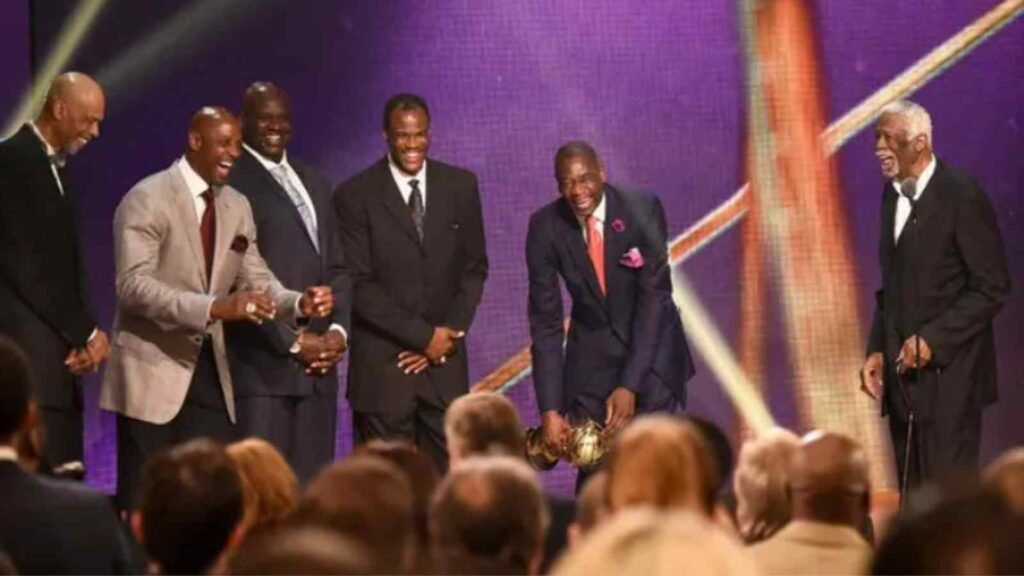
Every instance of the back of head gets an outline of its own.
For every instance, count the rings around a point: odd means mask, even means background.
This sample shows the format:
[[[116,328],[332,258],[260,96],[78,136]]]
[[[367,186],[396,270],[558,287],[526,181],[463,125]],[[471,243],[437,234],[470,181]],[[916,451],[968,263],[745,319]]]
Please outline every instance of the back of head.
[[[664,509],[685,508],[710,516],[714,506],[714,466],[709,448],[694,425],[681,419],[667,415],[646,415],[636,419],[617,435],[606,458],[608,504],[612,512],[631,506],[651,506]]]
[[[207,439],[199,439],[173,447],[154,456],[145,466],[140,507],[143,544],[150,559],[159,565],[164,574],[197,574],[207,569],[225,549],[242,516],[242,489],[236,466],[222,446]]]
[[[427,546],[429,537],[427,521],[430,499],[440,480],[439,475],[433,462],[429,457],[418,451],[414,445],[406,441],[388,440],[373,440],[357,448],[354,454],[358,456],[366,455],[378,457],[393,464],[400,470],[410,486],[413,500],[413,508],[417,540],[420,546]]]
[[[734,480],[734,489],[737,500],[737,519],[741,533],[748,542],[760,541],[770,536],[787,523],[791,517],[790,504],[787,492],[789,465],[794,453],[799,449],[800,439],[790,431],[780,428],[772,428],[745,442],[741,448]]]
[[[536,473],[521,459],[499,456],[473,458],[451,471],[438,488],[432,503],[430,516],[432,537],[438,562],[444,567],[447,558],[474,557],[490,558],[520,573],[536,571],[539,567],[542,553],[542,545],[548,522],[548,511]]]
[[[1013,509],[1019,514],[1024,514],[1024,447],[1019,446],[1007,451],[986,467],[983,477],[983,481],[986,488],[1000,495],[1007,503]]]
[[[326,468],[310,482],[292,517],[293,525],[324,527],[336,531],[363,546],[370,555],[371,563],[376,571],[398,573],[409,559],[414,538],[413,499],[409,483],[396,466],[378,457],[363,455],[354,456]]]
[[[8,338],[0,336],[0,444],[5,444],[11,442],[24,423],[33,396],[32,385],[27,358],[18,345]]]
[[[235,575],[358,575],[374,573],[368,555],[361,546],[338,533],[324,528],[310,527],[285,527],[276,528],[246,542],[232,560],[231,573]]]
[[[607,472],[602,470],[591,475],[586,481],[577,498],[577,510],[575,522],[579,527],[581,533],[589,532],[608,514],[607,507]]]
[[[237,465],[242,483],[244,502],[244,521],[247,531],[259,530],[281,522],[293,509],[297,500],[299,487],[296,475],[285,459],[273,445],[259,438],[250,438],[227,446],[227,453]]]
[[[452,403],[445,415],[445,430],[448,442],[450,456],[454,465],[466,457],[484,455],[505,455],[521,457],[525,454],[525,434],[515,406],[510,400],[500,393],[475,393],[461,396]]]
[[[692,423],[701,433],[712,454],[715,465],[715,485],[716,491],[721,491],[726,487],[726,483],[733,471],[733,450],[727,434],[713,422],[689,414],[685,419]]]
[[[552,573],[557,576],[580,576],[596,574],[617,575],[645,574],[653,576],[683,574],[701,574],[736,575],[757,574],[757,569],[743,547],[701,514],[684,510],[664,511],[646,507],[638,507],[617,513],[595,529],[582,543],[557,562]]]
[[[793,516],[800,519],[826,523],[847,525],[854,528],[860,527],[869,511],[869,480],[866,454],[854,440],[837,434],[820,432],[813,432],[805,436],[792,458],[788,474],[792,501]]]
[[[932,507],[924,511],[906,513],[896,520],[879,546],[871,570],[872,574],[1024,574],[1024,518],[1013,513],[997,495],[983,492],[970,493],[942,498]]]

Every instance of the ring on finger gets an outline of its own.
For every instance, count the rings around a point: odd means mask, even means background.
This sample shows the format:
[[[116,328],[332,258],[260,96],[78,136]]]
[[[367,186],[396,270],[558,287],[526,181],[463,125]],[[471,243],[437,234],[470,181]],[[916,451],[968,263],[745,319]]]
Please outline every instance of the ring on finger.
[[[245,312],[250,315],[255,313],[257,309],[257,308],[255,304],[256,303],[250,302],[245,305]]]

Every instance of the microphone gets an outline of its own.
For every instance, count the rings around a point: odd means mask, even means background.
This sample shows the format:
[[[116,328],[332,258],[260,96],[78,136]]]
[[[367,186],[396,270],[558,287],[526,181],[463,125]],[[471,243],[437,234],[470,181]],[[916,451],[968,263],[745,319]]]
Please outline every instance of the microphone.
[[[916,179],[912,177],[909,177],[901,182],[901,193],[910,203],[912,209],[915,206],[917,189],[916,188]]]

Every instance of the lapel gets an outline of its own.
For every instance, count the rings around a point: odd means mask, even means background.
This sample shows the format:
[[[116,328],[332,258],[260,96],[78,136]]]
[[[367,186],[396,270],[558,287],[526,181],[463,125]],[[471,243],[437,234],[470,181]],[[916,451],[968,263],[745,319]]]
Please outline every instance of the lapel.
[[[587,253],[587,246],[583,236],[584,232],[571,208],[564,200],[560,200],[558,206],[559,227],[561,240],[565,246],[573,262],[582,275],[595,300],[600,303],[602,307],[606,309],[605,297],[601,292],[596,273]],[[607,280],[607,268],[606,270],[606,282]]]
[[[624,203],[618,191],[607,184],[604,190],[606,207],[604,233],[606,287],[609,299],[616,294],[620,294],[624,283],[630,281],[630,274],[619,262],[620,258],[629,248],[629,240],[632,236],[629,232],[628,227],[632,220]],[[623,224],[621,231],[617,231],[613,224],[617,221]]]
[[[918,222],[918,226],[923,226],[942,204],[942,198],[946,176],[946,169],[943,163],[936,158],[936,167],[934,172],[919,200],[916,205],[915,209],[917,213]]]
[[[453,200],[453,194],[445,188],[446,184],[443,173],[439,173],[436,162],[432,162],[427,169],[426,186],[430,197],[426,201],[424,219],[424,245],[428,247],[431,243],[431,238],[435,238],[449,222],[444,216],[448,211],[448,204]]]
[[[47,190],[46,200],[63,205],[64,199],[54,177],[46,151],[45,147],[27,123],[22,128],[13,138],[17,139],[16,145],[23,150],[31,160],[32,164],[31,174],[39,176],[33,176],[40,180],[36,183]],[[64,176],[64,169],[58,169],[66,193],[68,191],[67,180]]]
[[[404,230],[411,240],[422,249],[421,243],[407,205],[403,200],[402,195],[391,174],[387,157],[378,163],[378,179],[380,186],[379,199]],[[428,189],[430,184],[428,179]]]
[[[199,271],[199,275],[203,282],[203,289],[209,291],[210,282],[206,275],[205,258],[203,252],[199,229],[200,225],[195,213],[195,204],[182,175],[174,162],[168,171],[173,197],[186,239]],[[218,235],[220,227],[219,209],[218,211]]]
[[[312,208],[316,216],[318,241],[320,248],[321,257],[328,246],[329,239],[328,236],[329,225],[325,220],[326,211],[330,209],[330,207],[314,185],[313,178],[309,175],[304,167],[294,163],[293,162],[292,167],[305,187],[312,203]],[[297,209],[293,212],[301,225],[305,230],[305,223],[303,223]],[[316,248],[310,243],[311,248]]]
[[[234,206],[226,194],[226,185],[215,193],[215,207],[216,228],[215,232],[214,257],[212,268],[212,277],[209,283],[211,293],[216,293],[219,286],[218,281],[225,257],[228,253],[237,228],[235,221]],[[231,278],[227,289],[234,283],[234,278]]]
[[[896,242],[894,235],[895,223],[895,212],[897,203],[897,199],[895,189],[891,182],[887,182],[883,188],[882,217],[880,233],[881,235],[881,250],[883,273],[883,278],[886,278],[895,252]]]
[[[274,175],[256,158],[246,148],[243,153],[243,160],[247,166],[259,178],[261,182],[291,208],[289,212],[304,233],[303,235],[312,249],[316,249],[312,242],[309,238],[305,224],[287,191]],[[306,187],[312,199],[312,195],[307,184],[304,175],[296,165],[292,164],[293,168]],[[318,218],[318,235],[322,236],[323,231]],[[322,237],[319,244],[323,246]]]

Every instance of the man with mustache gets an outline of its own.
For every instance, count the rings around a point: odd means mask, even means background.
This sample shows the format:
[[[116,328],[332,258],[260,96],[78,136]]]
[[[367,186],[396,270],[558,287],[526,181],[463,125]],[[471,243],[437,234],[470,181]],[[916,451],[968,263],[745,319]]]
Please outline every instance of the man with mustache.
[[[875,149],[884,178],[879,248],[883,287],[876,294],[876,304],[860,388],[873,398],[882,401],[882,412],[888,416],[900,478],[906,476],[909,489],[951,471],[978,468],[983,408],[997,400],[996,369],[992,323],[1011,287],[998,223],[987,195],[971,177],[946,165],[933,155],[932,122],[927,110],[911,101],[898,101],[884,108],[875,130]],[[914,418],[908,467],[905,462],[908,439],[908,421],[912,413]]]
[[[140,483],[142,464],[161,448],[201,436],[227,442],[235,439],[235,410],[233,384],[226,356],[223,331],[225,322],[290,321],[328,316],[334,301],[330,287],[316,286],[301,294],[283,288],[258,252],[252,211],[246,198],[226,184],[233,165],[240,153],[240,128],[238,120],[223,108],[203,108],[190,119],[186,154],[167,169],[141,180],[123,199],[115,212],[114,227],[117,303],[110,360],[101,391],[100,407],[117,413],[118,443],[118,501],[122,509],[130,509]]]
[[[95,371],[108,353],[107,335],[97,325],[91,305],[77,218],[77,193],[71,185],[64,168],[67,156],[76,154],[97,136],[106,109],[102,88],[86,74],[70,72],[58,76],[50,86],[40,114],[9,139],[0,143],[0,333],[11,338],[27,352],[36,386],[36,398],[45,432],[45,461],[54,466],[83,459],[82,414],[81,374]]]
[[[298,332],[280,322],[226,324],[225,335],[233,379],[239,428],[243,436],[256,436],[267,439],[283,453],[304,483],[334,458],[337,411],[337,364],[347,346],[348,315],[351,303],[351,281],[337,242],[337,229],[329,185],[314,169],[295,160],[287,150],[292,134],[292,115],[288,94],[270,82],[256,82],[246,90],[242,108],[243,150],[231,172],[230,185],[248,198],[254,215],[261,254],[280,281],[290,286],[330,285],[334,291],[335,307],[330,317],[313,321]]]
[[[415,442],[443,471],[448,468],[443,425],[444,411],[454,398],[469,391],[465,336],[471,325],[488,272],[482,216],[476,176],[470,172],[426,157],[430,142],[430,115],[425,100],[413,94],[398,94],[385,104],[383,124],[389,154],[337,188],[334,199],[343,248],[354,275],[354,301],[352,311],[352,343],[346,392],[352,406],[356,441],[360,443],[376,438],[404,438]]]
[[[525,248],[530,282],[528,309],[532,342],[533,375],[544,441],[552,452],[561,452],[570,431],[570,422],[590,419],[612,431],[625,425],[637,413],[660,411],[671,412],[686,404],[686,382],[695,373],[680,319],[672,299],[665,216],[659,198],[624,190],[606,183],[606,172],[594,149],[587,142],[572,141],[559,148],[553,164],[560,197],[532,214]],[[572,300],[570,328],[566,341],[560,276]],[[578,488],[587,475],[578,475]]]

